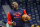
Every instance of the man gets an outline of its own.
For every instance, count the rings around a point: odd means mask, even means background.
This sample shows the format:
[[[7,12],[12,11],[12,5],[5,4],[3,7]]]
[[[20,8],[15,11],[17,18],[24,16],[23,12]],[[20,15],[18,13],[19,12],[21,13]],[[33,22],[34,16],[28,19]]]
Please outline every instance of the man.
[[[8,14],[8,16],[7,21],[9,25],[13,25],[13,27],[23,27],[23,23],[24,24],[21,17],[23,14],[27,14],[25,10],[23,9],[18,9],[18,3],[17,2],[13,2],[12,4],[13,8],[13,10],[11,10]],[[31,18],[28,16],[27,16],[27,18]],[[12,23],[11,21],[12,19]],[[29,20],[30,20],[31,19],[29,19]]]

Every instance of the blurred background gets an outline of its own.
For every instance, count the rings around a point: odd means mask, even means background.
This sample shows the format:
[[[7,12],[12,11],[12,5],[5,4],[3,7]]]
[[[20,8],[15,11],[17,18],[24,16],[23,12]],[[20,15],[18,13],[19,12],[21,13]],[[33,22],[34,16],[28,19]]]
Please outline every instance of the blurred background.
[[[31,20],[29,21],[29,23],[27,23],[27,26],[29,26],[30,27],[31,23],[35,24],[35,25],[39,25],[40,26],[40,0],[0,0],[0,27],[9,27],[9,26],[12,27],[13,27],[7,24],[7,16],[8,16],[8,13],[12,9],[12,2],[16,1],[16,2],[18,2],[19,5],[19,7],[18,7],[19,9],[25,9],[28,15],[31,17]],[[28,25],[29,24],[29,25]]]

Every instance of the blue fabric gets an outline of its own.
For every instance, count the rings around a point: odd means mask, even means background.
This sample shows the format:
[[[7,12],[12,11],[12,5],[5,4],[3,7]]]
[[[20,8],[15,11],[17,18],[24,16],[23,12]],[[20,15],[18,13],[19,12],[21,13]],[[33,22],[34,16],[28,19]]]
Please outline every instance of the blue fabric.
[[[23,27],[27,27],[27,24],[25,23],[24,22]]]
[[[23,26],[12,26],[15,27],[27,27],[27,24],[25,23],[24,22]]]

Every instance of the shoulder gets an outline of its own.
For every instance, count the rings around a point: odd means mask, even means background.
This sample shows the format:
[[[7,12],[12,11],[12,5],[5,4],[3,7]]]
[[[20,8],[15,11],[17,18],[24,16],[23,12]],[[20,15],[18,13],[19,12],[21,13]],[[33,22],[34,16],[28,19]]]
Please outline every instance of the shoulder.
[[[24,11],[26,9],[21,9],[21,11]]]
[[[17,9],[20,11],[24,12],[25,9]]]

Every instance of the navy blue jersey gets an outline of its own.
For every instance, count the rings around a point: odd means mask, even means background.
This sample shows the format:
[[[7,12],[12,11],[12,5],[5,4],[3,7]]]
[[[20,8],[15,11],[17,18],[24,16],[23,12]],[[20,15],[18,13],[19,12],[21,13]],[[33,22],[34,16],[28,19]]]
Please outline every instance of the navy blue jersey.
[[[23,14],[27,14],[26,13],[24,9],[20,9],[16,10],[11,10],[8,14],[8,16],[7,21],[10,26],[11,24],[10,25],[12,19],[12,23],[13,21],[16,22],[16,26],[22,26],[23,24],[23,22],[21,17]],[[9,24],[9,22],[10,22],[10,23]]]

